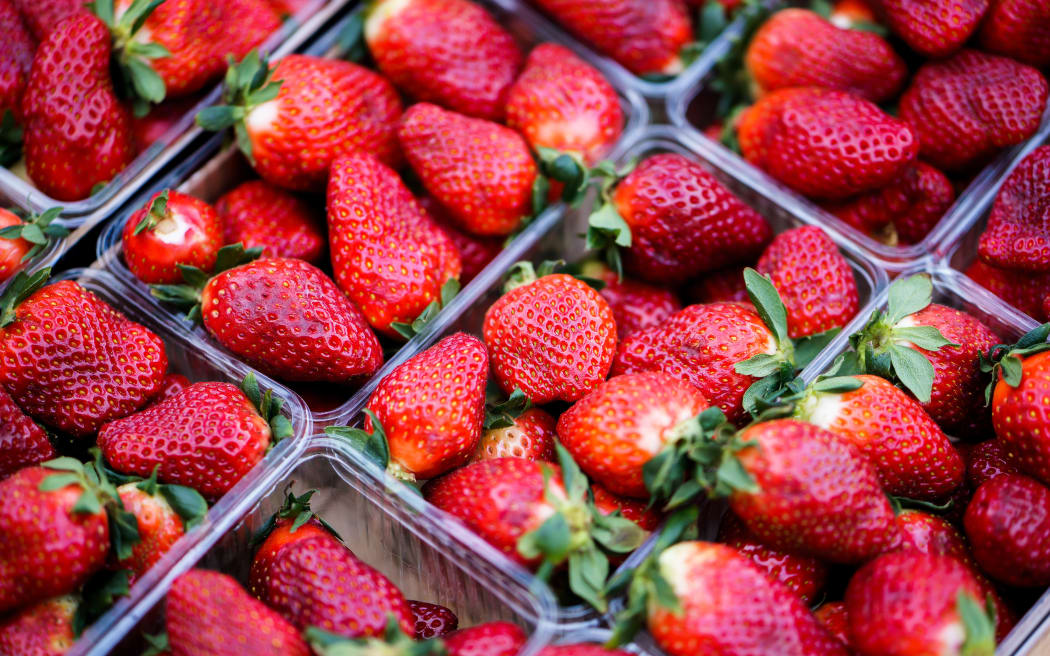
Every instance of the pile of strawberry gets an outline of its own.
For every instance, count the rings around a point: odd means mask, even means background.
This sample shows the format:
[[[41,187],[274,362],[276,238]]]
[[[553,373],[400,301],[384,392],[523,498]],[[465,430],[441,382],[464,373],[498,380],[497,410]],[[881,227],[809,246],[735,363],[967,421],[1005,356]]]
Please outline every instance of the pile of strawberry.
[[[709,128],[752,163],[791,189],[811,199],[861,233],[889,245],[918,243],[929,233],[975,173],[1006,147],[1021,143],[1038,129],[1049,91],[1043,71],[1050,63],[1050,15],[1044,2],[1017,0],[842,0],[822,13],[797,6],[777,11],[756,30],[742,53],[743,62],[723,61],[726,78],[716,81],[723,97],[718,109],[725,121]],[[733,112],[734,102],[753,103]]]

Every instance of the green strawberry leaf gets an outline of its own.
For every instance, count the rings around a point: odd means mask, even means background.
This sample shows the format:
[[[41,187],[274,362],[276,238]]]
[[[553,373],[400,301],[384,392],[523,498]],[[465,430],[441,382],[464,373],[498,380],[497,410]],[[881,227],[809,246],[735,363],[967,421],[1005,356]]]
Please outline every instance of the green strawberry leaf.
[[[701,52],[703,47],[713,42],[728,25],[729,19],[723,5],[716,0],[709,0],[704,5],[701,10],[696,32],[696,44]]]
[[[796,368],[803,369],[809,365],[812,361],[840,332],[842,328],[833,328],[821,333],[799,338],[794,340],[794,357]]]
[[[569,589],[584,601],[600,612],[606,612],[608,605],[603,593],[604,586],[609,573],[609,562],[607,556],[599,549],[593,545],[589,548],[574,550],[568,557]]]
[[[617,274],[619,278],[623,279],[623,269],[620,248],[630,248],[632,240],[630,228],[618,211],[613,201],[606,201],[588,218],[588,227],[585,237],[587,249],[601,252],[606,262]]]
[[[142,656],[158,656],[170,651],[170,646],[167,633],[161,633],[159,634],[142,634],[143,641],[147,644],[147,648],[142,654]]]
[[[550,189],[550,183],[548,178],[542,174],[537,174],[534,180],[531,192],[531,204],[533,217],[538,216],[547,208]]]
[[[902,327],[894,328],[892,332],[894,338],[909,342],[920,348],[927,350],[934,351],[946,346],[956,347],[960,345],[949,340],[943,336],[939,329],[933,326],[914,326],[910,327]]]
[[[410,339],[419,334],[429,325],[442,309],[447,306],[460,290],[460,284],[457,278],[449,278],[440,289],[440,298],[433,301],[423,310],[417,318],[410,323],[396,322],[391,322],[391,328],[406,339]]]
[[[514,420],[531,407],[531,402],[521,389],[516,387],[506,400],[495,402],[486,401],[486,411],[484,423],[484,431],[509,427],[514,424]]]
[[[927,358],[914,349],[904,347],[893,343],[889,348],[889,355],[893,370],[900,382],[907,389],[922,403],[927,403],[931,400],[932,389],[935,373],[934,367]]]
[[[965,629],[965,641],[960,651],[960,656],[993,656],[995,649],[995,625],[994,616],[990,616],[986,608],[967,591],[960,589],[956,597],[956,610]]]
[[[165,189],[153,198],[150,202],[146,212],[133,231],[133,235],[138,235],[147,230],[152,230],[156,227],[158,223],[166,218],[170,189]]]
[[[766,325],[770,329],[779,345],[791,345],[791,341],[788,332],[786,309],[775,287],[769,278],[748,267],[743,272],[747,293],[758,314]]]
[[[560,513],[554,513],[537,528],[523,535],[518,541],[517,550],[523,557],[530,560],[542,557],[548,562],[561,563],[568,557],[571,544],[571,532],[565,517]]]
[[[735,364],[734,369],[737,373],[758,378],[762,378],[778,371],[783,360],[775,354],[760,353],[744,361]]]
[[[363,410],[370,420],[374,432],[370,433],[362,429],[346,426],[330,426],[325,429],[326,434],[346,440],[359,452],[383,470],[387,469],[390,463],[390,452],[385,432],[381,424],[370,409]]]
[[[856,390],[863,386],[863,381],[857,378],[850,376],[834,376],[830,377],[822,377],[812,384],[812,389],[818,392],[834,394],[841,394]]]
[[[81,599],[73,618],[72,625],[74,636],[79,637],[85,628],[101,617],[116,601],[120,597],[128,595],[130,590],[130,570],[124,569],[113,571],[104,569],[91,577],[84,585],[81,592]]]
[[[202,523],[208,512],[208,506],[206,501],[200,493],[190,487],[172,484],[164,484],[159,486],[159,492],[183,521],[184,530],[188,532]]]
[[[15,311],[18,305],[27,299],[46,284],[51,274],[51,267],[46,267],[31,274],[20,270],[0,297],[0,328],[8,326],[15,321],[16,317]]]
[[[118,496],[115,503],[107,503],[106,507],[111,547],[114,554],[118,560],[124,560],[131,557],[133,548],[141,539],[138,529],[138,520],[134,514],[124,509],[123,505]]]
[[[355,12],[346,22],[338,33],[336,42],[339,50],[342,54],[341,58],[348,61],[359,63],[363,61],[368,53],[364,37],[364,27],[365,19],[364,12]]]
[[[925,273],[904,278],[899,278],[890,285],[888,292],[888,312],[887,321],[891,326],[895,326],[905,317],[920,311],[931,304],[933,288],[930,277]]]

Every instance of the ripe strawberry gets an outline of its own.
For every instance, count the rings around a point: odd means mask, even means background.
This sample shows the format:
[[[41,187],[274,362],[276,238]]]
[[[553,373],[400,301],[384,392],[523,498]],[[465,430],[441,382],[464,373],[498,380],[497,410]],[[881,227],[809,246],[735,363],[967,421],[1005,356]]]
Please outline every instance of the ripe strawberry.
[[[1050,227],[1046,226],[1045,213],[1040,210],[1050,199],[1050,146],[1043,146],[1034,150],[1009,174],[999,191],[988,219],[987,226],[980,238],[978,246],[978,254],[983,261],[995,266],[1014,270],[1019,269],[1040,274],[1050,273]]]
[[[53,223],[60,213],[62,208],[52,208],[40,214],[34,214],[24,221],[17,215],[0,207],[0,282],[5,281],[16,273],[24,263],[28,262],[44,249],[51,240],[62,238],[68,234],[68,230]]]
[[[0,387],[0,463],[0,481],[22,468],[42,462],[57,456],[56,452],[44,430],[25,415],[6,392]]]
[[[180,374],[168,373],[163,377],[161,387],[154,397],[151,398],[150,404],[154,405],[164,401],[178,394],[191,384],[188,378]]]
[[[917,551],[926,554],[951,556],[966,564],[976,571],[974,562],[965,539],[959,531],[943,518],[920,511],[912,510],[903,510],[896,516],[896,523],[902,538],[897,550]]]
[[[991,397],[993,427],[1009,461],[1023,472],[1044,483],[1050,483],[1050,406],[1042,401],[1050,395],[1050,352],[1046,340],[1050,324],[1044,324],[1021,339],[1016,348],[1001,356],[993,372],[994,387]]]
[[[850,648],[848,611],[844,602],[838,601],[823,603],[814,613],[815,617],[822,626],[846,648]]]
[[[1012,306],[1038,320],[1050,320],[1050,314],[1040,306],[1047,289],[1050,289],[1050,274],[1037,274],[1027,271],[1005,269],[992,266],[979,259],[973,262],[965,271],[967,276]]]
[[[863,656],[903,656],[943,654],[992,656],[994,649],[994,624],[984,605],[981,585],[966,565],[952,557],[907,551],[883,555],[867,563],[850,579],[845,598],[850,627],[850,645]]]
[[[1020,474],[1004,473],[981,484],[966,510],[964,526],[973,548],[973,554],[982,569],[995,579],[1014,586],[1044,586],[1050,583],[1050,490],[1036,481]]]
[[[643,472],[644,466],[666,448],[675,449],[679,440],[684,440],[699,414],[708,407],[708,403],[696,387],[662,371],[616,376],[602,383],[578,401],[558,419],[557,432],[560,441],[587,475],[615,494],[647,500],[655,490],[647,486]]]
[[[37,41],[43,41],[54,28],[66,18],[74,14],[87,13],[84,5],[77,0],[12,0],[32,34]]]
[[[223,104],[202,110],[197,116],[197,124],[207,130],[218,131],[234,126],[239,146],[262,178],[270,183],[292,190],[319,190],[323,188],[332,162],[340,155],[364,150],[389,165],[396,166],[400,160],[395,130],[402,111],[400,98],[388,81],[371,70],[346,61],[294,54],[285,57],[272,68],[253,51],[228,71]]]
[[[498,421],[495,425],[486,418],[485,429],[470,460],[475,461],[505,457],[517,457],[537,461],[555,462],[554,444],[556,437],[556,426],[555,419],[541,408],[527,408],[517,416],[505,421]]]
[[[680,0],[535,0],[538,5],[571,32],[640,77],[653,74],[676,75],[686,66],[681,56],[682,49],[693,40],[693,30],[688,12]]]
[[[916,52],[928,58],[940,58],[949,55],[959,49],[975,31],[989,4],[989,0],[874,0],[874,4],[879,8],[890,28]]]
[[[867,31],[841,28],[818,14],[807,9],[789,8],[776,13],[762,24],[748,44],[744,60],[748,72],[762,93],[785,87],[817,86],[845,91],[876,103],[888,100],[898,94],[908,73],[905,62],[881,36]]]
[[[650,507],[646,501],[613,494],[596,482],[591,484],[591,490],[594,500],[594,507],[605,516],[618,512],[626,519],[632,522],[645,531],[653,531],[658,528],[664,516],[662,512],[655,508]],[[613,558],[614,563],[619,559]]]
[[[730,265],[752,263],[772,237],[772,232],[765,219],[733,194],[699,164],[673,152],[650,156],[617,184],[611,198],[590,220],[592,228],[607,224],[607,217],[621,218],[616,229],[627,233],[625,242],[622,235],[617,237],[617,244],[631,246],[625,253],[626,268],[629,272],[651,282],[679,283],[703,273]]]
[[[683,308],[674,290],[639,281],[620,277],[611,268],[597,261],[589,261],[582,266],[582,275],[599,280],[605,285],[598,291],[610,306],[616,323],[618,339],[622,339],[640,330],[651,328],[660,324],[672,315]]]
[[[459,229],[449,213],[431,196],[425,195],[417,199],[421,205],[454,245],[461,262],[460,282],[464,286],[474,279],[503,249],[505,239],[498,237],[481,237]]]
[[[538,171],[524,140],[516,131],[486,120],[470,118],[428,103],[419,103],[408,109],[402,118],[398,131],[400,145],[409,163],[429,193],[445,207],[461,228],[478,235],[507,235],[514,231],[523,219],[531,216],[532,188]]]
[[[326,243],[322,222],[308,203],[296,196],[261,180],[252,180],[241,184],[219,197],[215,204],[215,209],[222,223],[223,244],[242,243],[246,249],[258,247],[263,248],[263,256],[297,258],[316,265],[321,263]]]
[[[166,603],[166,627],[173,656],[188,656],[192,654],[208,654],[212,656],[233,656],[241,654],[251,654],[259,656],[309,656],[311,652],[295,627],[266,605],[249,594],[232,578],[221,573],[198,569],[194,569],[176,578],[168,593]]]
[[[892,225],[894,233],[902,244],[918,243],[932,230],[955,200],[955,191],[949,179],[940,170],[918,161],[905,170],[899,179],[879,189],[836,203],[823,204],[824,209],[869,236],[875,236]]]
[[[526,642],[528,638],[519,626],[506,622],[494,621],[455,631],[444,638],[444,644],[450,656],[515,656]]]
[[[21,115],[21,100],[23,91],[29,75],[36,46],[12,0],[0,0],[0,56],[0,117],[10,110],[16,118]]]
[[[899,115],[914,131],[923,160],[945,171],[961,171],[979,166],[1001,149],[1022,142],[1037,130],[1046,103],[1048,91],[1047,81],[1037,70],[1007,58],[964,49],[947,60],[928,62],[921,67],[900,99]]]
[[[771,579],[782,583],[808,605],[814,602],[823,588],[828,574],[828,566],[817,558],[796,555],[768,547],[750,533],[744,524],[733,513],[727,513],[722,520],[718,535],[718,541],[726,544],[748,558]]]
[[[522,55],[513,37],[480,6],[468,0],[379,0],[372,9],[365,20],[364,35],[370,51],[380,71],[402,90],[420,101],[437,104],[462,114],[495,121],[502,119],[509,89],[522,66]]]
[[[538,651],[538,656],[631,656],[632,652],[616,649],[609,649],[602,645],[591,643],[580,643],[576,644],[549,645]]]
[[[400,334],[393,324],[412,323],[433,302],[442,299],[442,289],[450,279],[458,277],[461,265],[453,243],[423,210],[395,172],[368,154],[353,153],[334,159],[327,193],[327,210],[332,262],[335,279],[343,291],[360,306],[370,324],[378,331],[394,337]]]
[[[528,262],[518,264],[506,286],[506,293],[486,311],[483,328],[484,341],[489,350],[494,378],[506,394],[518,387],[532,403],[541,405],[556,400],[574,402],[598,386],[608,375],[616,347],[616,327],[611,309],[598,292],[576,278],[563,274],[544,275],[546,267],[541,267],[538,275]]]
[[[98,444],[108,463],[120,473],[148,476],[157,468],[159,480],[192,488],[211,501],[223,495],[257,463],[261,461],[272,442],[291,436],[293,428],[280,412],[281,399],[273,397],[269,390],[262,394],[253,375],[249,374],[243,384],[244,391],[229,383],[211,382],[194,383],[174,397],[129,416],[106,424],[99,433]]]
[[[990,439],[972,446],[966,455],[967,473],[967,482],[974,489],[980,487],[984,482],[1003,474],[1013,474],[1020,473],[1014,465],[1010,462],[1008,453],[1004,449],[1002,442],[997,439]]]
[[[421,601],[409,600],[407,602],[414,618],[414,638],[419,641],[437,637],[442,638],[458,628],[458,617],[449,609],[440,605]]]
[[[73,626],[78,603],[77,597],[67,595],[53,598],[28,606],[0,620],[0,654],[20,654],[28,656],[61,656],[71,650],[76,639]]]
[[[910,125],[887,114],[870,102],[841,91],[809,87],[776,90],[764,96],[744,113],[737,126],[737,135],[744,158],[795,191],[816,198],[833,200],[871,191],[889,184],[899,177],[915,159],[919,150],[919,140]]]
[[[51,271],[45,268],[29,277],[20,272],[0,300],[0,361],[17,364],[0,368],[0,383],[27,415],[47,425],[79,438],[91,437],[105,422],[127,415],[143,405],[159,390],[167,363],[164,344],[160,338],[142,325],[132,322],[75,282],[61,281],[41,288]]]
[[[223,242],[222,226],[219,216],[211,205],[192,196],[173,190],[164,190],[154,194],[145,206],[128,216],[122,235],[122,245],[125,263],[134,275],[146,284],[175,284],[183,281],[180,265],[190,266],[209,271],[215,266],[216,257]]]
[[[1050,67],[1050,6],[1036,0],[991,0],[990,6],[981,25],[979,36],[979,42],[982,49],[998,54],[1004,55],[1038,68],[1045,69]]]
[[[613,88],[599,71],[561,45],[546,43],[536,46],[529,55],[524,69],[508,92],[506,104],[507,125],[522,133],[533,149],[547,148],[574,155],[587,166],[593,166],[607,154],[619,139],[623,129],[624,119],[618,96]]]
[[[692,303],[710,303],[733,302],[750,304],[743,273],[744,267],[731,267],[704,274],[690,285],[686,293],[687,299]]]

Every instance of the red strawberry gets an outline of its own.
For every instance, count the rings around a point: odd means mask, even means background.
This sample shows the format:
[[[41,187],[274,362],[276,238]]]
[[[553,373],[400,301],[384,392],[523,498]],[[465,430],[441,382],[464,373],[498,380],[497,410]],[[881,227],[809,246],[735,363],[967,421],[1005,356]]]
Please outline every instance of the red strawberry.
[[[557,429],[559,439],[585,473],[613,493],[641,499],[648,499],[651,491],[643,478],[643,467],[667,446],[673,447],[708,404],[699,390],[692,385],[666,373],[652,372],[616,376],[601,384],[578,401],[559,418]]]
[[[467,0],[382,0],[377,2],[365,21],[364,35],[370,51],[381,72],[401,89],[420,101],[438,104],[459,113],[495,121],[503,117],[509,88],[521,68],[522,56],[513,37],[480,6]]]
[[[1009,174],[999,191],[978,245],[978,253],[981,259],[991,265],[1013,270],[1020,269],[1041,274],[1050,273],[1050,171],[1050,146],[1042,146],[1031,153]]]
[[[653,531],[658,528],[663,518],[663,513],[652,507],[645,501],[626,497],[613,494],[597,483],[591,483],[591,489],[594,499],[595,508],[604,515],[610,515],[617,511],[625,518],[646,531]]]
[[[57,455],[44,430],[25,415],[6,392],[0,387],[0,463],[0,481],[24,467],[40,463]]]
[[[519,415],[511,419],[506,426],[487,427],[479,440],[476,451],[470,459],[474,461],[505,457],[515,457],[541,461],[554,462],[555,458],[554,445],[556,437],[556,428],[555,419],[547,412],[539,408],[528,408]]]
[[[857,288],[852,269],[835,244],[820,227],[803,226],[788,230],[778,235],[769,245],[755,267],[761,273],[769,275],[787,309],[789,336],[793,338],[804,337],[843,327],[857,314],[859,307]]]
[[[904,510],[895,518],[902,540],[897,550],[917,551],[926,554],[951,556],[969,566],[976,572],[975,565],[965,539],[959,531],[943,518],[920,511],[912,510]]]
[[[964,49],[949,59],[924,63],[900,99],[899,116],[914,130],[923,160],[945,171],[960,171],[981,165],[1001,149],[1022,142],[1037,130],[1048,95],[1047,81],[1037,70],[1006,58]]]
[[[797,192],[820,199],[840,199],[881,188],[897,179],[915,159],[919,150],[918,138],[908,124],[886,114],[874,104],[841,91],[809,87],[776,90],[764,96],[744,113],[736,128],[742,154],[748,161]]]
[[[162,380],[161,388],[151,400],[151,405],[162,402],[176,395],[191,384],[188,378],[180,374],[167,373]]]
[[[770,548],[752,535],[738,518],[731,513],[727,513],[723,519],[719,530],[718,541],[726,544],[748,558],[771,579],[778,581],[795,593],[807,604],[812,604],[823,588],[828,574],[828,566],[817,558],[796,555]]]
[[[593,166],[612,149],[622,133],[624,120],[619,98],[613,88],[599,71],[579,58],[565,47],[551,43],[537,45],[529,55],[524,69],[508,92],[506,104],[507,125],[522,133],[533,149],[547,148],[577,156],[586,166]]]
[[[29,76],[36,44],[26,28],[12,0],[0,0],[0,56],[0,118],[7,111],[12,111],[15,117],[21,116],[21,100],[23,91]]]
[[[845,603],[840,601],[824,603],[814,612],[814,616],[823,627],[845,647],[850,648],[848,614]]]
[[[1050,490],[1036,481],[1020,474],[1005,473],[988,480],[979,487],[966,511],[964,526],[973,548],[973,554],[982,569],[995,579],[1014,586],[1047,586],[1050,581]]]
[[[748,72],[762,93],[785,87],[817,86],[841,90],[877,103],[893,98],[902,88],[907,72],[905,62],[882,37],[867,31],[842,28],[811,10],[789,8],[776,13],[762,24],[748,44],[744,60]]]
[[[7,280],[45,248],[51,240],[59,239],[68,235],[68,230],[54,223],[62,208],[52,208],[39,214],[32,214],[25,222],[13,212],[0,208],[0,282]]]
[[[116,565],[117,569],[130,569],[132,582],[140,578],[169,551],[183,535],[203,521],[208,509],[206,501],[195,490],[177,485],[157,485],[155,470],[153,475],[145,481],[127,483],[119,487],[117,491],[125,509],[135,517],[140,540],[132,548],[130,557],[119,560]]]
[[[77,0],[11,0],[21,14],[27,26],[37,41],[43,41],[53,29],[66,18],[75,14],[87,13],[84,5]]]
[[[609,649],[602,645],[589,643],[549,645],[538,651],[538,656],[631,656],[632,652],[616,649]]]
[[[445,646],[448,651],[449,656],[515,656],[526,642],[527,637],[520,627],[507,622],[495,621],[459,630],[447,635],[444,639]]]
[[[693,31],[688,12],[681,0],[535,0],[537,4],[570,31],[638,76],[654,74],[675,75],[681,72],[685,65],[681,56],[682,49],[693,40]]]
[[[453,243],[423,210],[395,172],[368,154],[352,153],[333,160],[327,195],[327,210],[332,262],[335,279],[343,291],[360,306],[369,322],[376,330],[391,336],[399,335],[394,323],[412,323],[434,301],[442,300],[442,289],[450,279],[458,277],[461,264]]]
[[[181,282],[183,278],[179,265],[192,266],[209,272],[214,266],[218,252],[223,243],[222,226],[219,216],[211,205],[192,196],[173,190],[165,190],[154,194],[146,204],[128,217],[121,237],[125,263],[134,275],[146,284],[173,284]]]
[[[262,656],[309,656],[310,650],[300,637],[297,629],[273,610],[247,593],[234,579],[226,575],[202,569],[194,569],[178,577],[168,593],[166,604],[166,627],[173,656],[208,654],[212,656],[233,656],[243,654]]]
[[[1010,461],[1001,441],[996,439],[991,439],[971,446],[966,456],[967,472],[967,481],[972,488],[976,489],[985,482],[1002,474],[1009,474],[1020,473]]]
[[[44,269],[29,278],[20,273],[0,299],[0,361],[17,364],[0,368],[0,383],[23,410],[34,419],[79,438],[91,437],[105,422],[127,415],[143,405],[159,390],[167,363],[164,344],[160,338],[142,325],[132,322],[74,281],[61,281],[42,288],[50,269]]]
[[[704,274],[689,286],[686,295],[691,303],[710,303],[733,302],[750,304],[743,273],[744,267],[730,267]]]
[[[498,237],[481,237],[462,231],[444,208],[430,196],[424,195],[417,200],[451,241],[459,255],[461,264],[460,281],[464,286],[474,279],[503,249],[505,239]]]
[[[981,25],[979,40],[982,49],[1010,57],[1035,67],[1045,69],[1050,66],[1050,6],[1038,0],[991,0],[990,6]]]
[[[1035,274],[1029,271],[1012,270],[995,267],[977,259],[965,271],[967,276],[1009,304],[1032,317],[1041,320],[1050,319],[1050,315],[1040,306],[1047,289],[1050,289],[1050,274]]]
[[[772,231],[764,218],[744,203],[697,163],[675,153],[664,153],[649,157],[617,184],[611,198],[591,219],[592,228],[598,220],[603,224],[608,213],[622,217],[622,230],[629,231],[626,246],[625,259],[628,271],[646,280],[663,283],[679,283],[703,273],[733,264],[752,263],[772,237]]]
[[[1025,348],[1020,353],[1012,352],[1001,359],[1001,374],[995,373],[996,381],[991,399],[993,426],[1009,461],[1025,473],[1044,483],[1050,482],[1050,405],[1043,402],[1050,394],[1050,351],[1043,350],[1031,355],[1024,355]],[[1048,325],[1032,331],[1041,338],[1033,344],[1021,341],[1032,351],[1044,349]]]
[[[914,50],[925,57],[936,58],[944,57],[959,49],[975,31],[989,4],[989,0],[874,0],[874,4],[880,9],[890,28]]]
[[[683,308],[674,290],[618,276],[615,271],[603,264],[596,261],[588,261],[582,268],[582,275],[600,280],[605,285],[598,291],[609,305],[615,319],[618,337],[622,339],[640,330],[651,328],[660,324],[672,315]]]
[[[532,189],[537,173],[536,166],[524,139],[511,129],[483,119],[475,119],[426,103],[419,103],[406,110],[398,130],[400,145],[409,163],[429,193],[445,207],[461,228],[478,235],[507,235],[514,231],[523,219],[531,215]]]
[[[440,605],[421,601],[409,600],[407,602],[415,622],[414,636],[415,640],[424,640],[437,637],[442,638],[458,628],[458,617],[449,609]]]
[[[908,656],[952,654],[992,655],[994,651],[994,623],[985,609],[981,585],[966,565],[952,557],[908,551],[883,555],[869,562],[852,577],[845,598],[850,627],[850,645],[862,656]]]
[[[484,340],[489,350],[495,379],[506,394],[519,387],[532,403],[541,405],[556,400],[571,402],[576,401],[598,386],[608,374],[616,348],[616,327],[611,309],[598,292],[576,278],[563,274],[544,275],[544,266],[538,278],[530,263],[521,263],[507,286],[511,288],[486,311],[483,328]]]
[[[346,61],[294,54],[285,57],[265,75],[257,73],[266,65],[253,50],[227,74],[227,79],[239,81],[233,86],[227,85],[224,94],[225,105],[207,108],[197,115],[197,124],[207,130],[217,131],[233,126],[238,135],[238,144],[261,177],[272,184],[294,190],[319,190],[323,188],[332,162],[340,155],[364,150],[385,163],[395,166],[401,161],[395,131],[402,111],[400,98],[388,81],[373,71]]]
[[[280,412],[281,400],[272,398],[271,391],[261,394],[253,375],[244,380],[244,391],[229,383],[211,382],[194,383],[176,396],[132,415],[106,424],[98,435],[98,444],[108,463],[120,473],[148,476],[159,466],[158,477],[161,481],[190,487],[213,500],[223,495],[263,458],[271,443],[291,435],[291,426]]]
[[[27,656],[61,656],[71,650],[76,639],[73,626],[78,603],[74,596],[69,595],[52,598],[26,607],[0,621],[0,654],[19,654]]]
[[[261,180],[253,180],[241,184],[219,197],[215,204],[215,209],[221,222],[224,244],[242,243],[247,248],[262,247],[264,256],[298,258],[315,265],[320,264],[326,243],[322,222],[308,203],[294,195]]]

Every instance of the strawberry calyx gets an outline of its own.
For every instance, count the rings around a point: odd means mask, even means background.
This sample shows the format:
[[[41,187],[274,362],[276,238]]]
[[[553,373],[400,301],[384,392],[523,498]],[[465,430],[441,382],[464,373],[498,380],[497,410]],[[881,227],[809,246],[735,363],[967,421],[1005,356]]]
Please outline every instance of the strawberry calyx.
[[[0,328],[6,327],[16,320],[16,315],[15,311],[18,305],[27,299],[46,284],[51,274],[51,267],[45,267],[31,274],[21,271],[12,279],[11,283],[0,297]]]
[[[549,197],[550,180],[563,184],[560,200],[574,207],[579,205],[593,180],[618,176],[615,166],[611,161],[602,161],[592,168],[585,164],[580,153],[560,151],[556,149],[540,146],[535,149],[539,173],[533,185],[532,193],[533,215],[536,216],[545,209]]]
[[[159,464],[153,470],[149,478],[143,479],[136,477],[125,484],[134,484],[136,488],[150,496],[163,499],[180,518],[186,533],[202,523],[208,511],[207,502],[201,494],[192,488],[176,484],[158,483],[158,476]]]
[[[156,634],[142,634],[142,637],[147,646],[146,650],[142,652],[142,656],[160,656],[163,654],[170,653],[170,646],[167,632]]]
[[[268,61],[255,50],[251,50],[240,63],[235,63],[231,57],[227,57],[229,65],[224,82],[223,104],[202,109],[196,116],[196,124],[206,131],[221,131],[233,126],[238,147],[251,163],[255,164],[251,142],[244,120],[253,109],[276,98],[279,92],[282,81],[273,79],[274,68],[270,67]]]
[[[388,439],[384,428],[372,410],[366,408],[362,411],[368,417],[371,432],[367,431],[362,428],[347,426],[330,426],[325,429],[325,433],[331,436],[343,439],[349,442],[353,448],[378,467],[398,479],[408,483],[415,483],[415,475],[391,460]]]
[[[287,532],[293,534],[300,528],[312,519],[316,519],[320,525],[337,539],[342,541],[341,537],[330,524],[312,510],[310,500],[317,490],[311,489],[299,496],[295,496],[290,485],[285,490],[286,498],[280,509],[270,517],[267,521],[251,538],[250,545],[254,552],[263,543],[282,521],[292,520]]]
[[[223,272],[253,261],[262,255],[263,248],[259,247],[245,249],[242,243],[223,246],[217,253],[215,266],[210,274],[197,267],[181,264],[177,265],[184,279],[184,284],[176,285],[162,284],[150,285],[150,294],[161,301],[172,304],[185,311],[187,319],[196,323],[201,322],[201,293],[211,278]],[[149,213],[136,228],[136,235],[142,230],[152,229],[149,224],[153,219],[149,218],[158,206],[156,202],[159,198],[151,202]],[[165,212],[160,220],[166,217],[166,200],[164,206],[160,211]]]
[[[980,354],[980,368],[983,373],[991,374],[985,393],[986,405],[990,404],[994,388],[1000,379],[1011,387],[1016,388],[1021,384],[1023,376],[1023,359],[1028,356],[1050,350],[1050,343],[1046,342],[1050,334],[1050,323],[1044,323],[1024,335],[1015,344],[1001,344],[993,346],[988,352]]]
[[[241,382],[241,390],[257,410],[260,416],[269,423],[271,434],[271,445],[275,444],[281,440],[291,437],[294,433],[292,425],[289,419],[281,413],[283,405],[283,399],[274,395],[272,390],[268,389],[263,392],[260,388],[255,373],[248,373]]]
[[[516,387],[505,400],[499,400],[502,394],[497,384],[490,383],[486,390],[486,399],[485,416],[483,427],[484,431],[506,428],[513,426],[516,418],[533,406],[531,401],[520,388]]]
[[[448,306],[460,291],[461,287],[458,279],[450,277],[441,287],[439,298],[434,300],[421,312],[419,316],[410,323],[400,322],[391,322],[391,328],[406,339],[410,339],[421,333],[429,325],[442,309]]]
[[[553,470],[545,464],[541,464],[544,478],[544,499],[554,511],[540,526],[522,535],[518,541],[517,550],[525,558],[531,560],[542,558],[542,563],[535,574],[542,580],[547,580],[555,568],[567,563],[569,574],[569,587],[578,597],[591,605],[600,612],[606,612],[608,604],[603,591],[610,572],[609,560],[606,551],[618,554],[625,554],[639,548],[649,533],[617,512],[606,515],[596,508],[588,480],[565,448],[556,443],[555,447],[561,471],[561,481],[552,480]]]
[[[444,656],[448,653],[443,641],[439,639],[431,639],[418,642],[401,630],[398,620],[392,614],[388,614],[388,621],[383,635],[379,637],[348,638],[314,626],[308,627],[302,635],[317,656]]]
[[[993,599],[990,594],[983,605],[968,592],[964,590],[959,590],[956,599],[956,611],[963,625],[965,632],[965,640],[959,652],[960,656],[992,656],[995,652],[995,641],[996,607]]]
[[[604,162],[597,166],[604,177],[601,187],[600,197],[596,203],[596,209],[588,216],[588,227],[585,237],[587,249],[597,252],[600,256],[617,274],[619,279],[623,278],[622,254],[619,249],[632,247],[632,237],[630,227],[620,213],[613,199],[615,188],[637,166],[637,161],[633,160],[618,169],[614,169],[612,164]]]
[[[22,158],[22,145],[24,134],[23,130],[18,124],[12,111],[7,108],[0,117],[0,166],[9,167]]]
[[[134,0],[127,10],[117,15],[113,0],[93,0],[87,6],[109,29],[113,37],[113,53],[115,77],[114,82],[121,96],[131,100],[135,115],[139,117],[145,116],[151,104],[157,104],[164,100],[166,93],[166,86],[163,80],[150,65],[149,60],[171,56],[171,52],[159,43],[145,42],[136,38],[148,17],[165,0]]]
[[[503,293],[507,293],[515,289],[532,283],[542,277],[556,273],[566,263],[562,260],[549,260],[541,263],[538,267],[534,267],[532,263],[527,261],[520,261],[511,266],[507,274],[503,287]]]
[[[168,218],[167,207],[170,189],[165,189],[151,200],[148,206],[145,214],[133,231],[133,235],[138,235],[145,231],[153,231],[160,222]]]
[[[8,226],[0,230],[0,239],[16,240],[23,239],[33,245],[21,259],[22,264],[27,262],[41,252],[51,240],[63,238],[69,234],[68,230],[62,226],[53,224],[54,220],[59,216],[63,209],[62,207],[54,207],[37,214],[30,214],[21,224]]]

